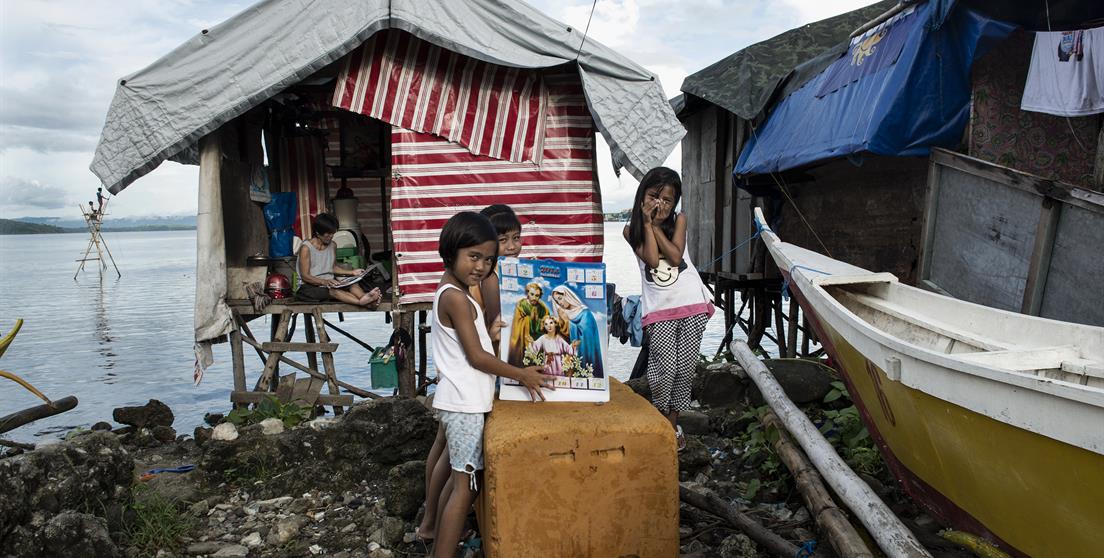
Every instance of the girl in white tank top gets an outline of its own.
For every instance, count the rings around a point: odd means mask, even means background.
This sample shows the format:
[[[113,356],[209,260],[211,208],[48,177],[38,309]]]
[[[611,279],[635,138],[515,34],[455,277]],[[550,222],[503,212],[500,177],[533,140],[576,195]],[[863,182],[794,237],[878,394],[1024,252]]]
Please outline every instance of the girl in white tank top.
[[[674,210],[681,198],[682,182],[676,171],[663,167],[658,167],[649,171],[640,182],[632,211],[630,223],[623,233],[637,257],[642,279],[642,321],[648,340],[647,377],[651,388],[653,405],[668,418],[676,432],[676,442],[680,451],[685,445],[685,440],[677,421],[679,413],[689,408],[692,376],[699,356],[701,341],[705,326],[715,309],[695,267],[690,260],[686,242],[687,219],[684,214],[676,214]]]
[[[482,441],[484,413],[489,412],[493,403],[495,375],[519,380],[530,392],[534,399],[544,399],[541,388],[552,385],[553,377],[540,374],[541,366],[518,368],[500,360],[492,354],[492,345],[481,307],[468,294],[471,287],[479,285],[492,271],[497,260],[498,234],[488,217],[472,212],[462,212],[449,219],[442,230],[438,250],[446,266],[433,302],[431,347],[438,376],[438,385],[433,404],[444,428],[451,469],[452,487],[439,514],[436,544],[439,549],[454,549],[460,539],[462,527],[476,495],[476,472],[483,468]]]

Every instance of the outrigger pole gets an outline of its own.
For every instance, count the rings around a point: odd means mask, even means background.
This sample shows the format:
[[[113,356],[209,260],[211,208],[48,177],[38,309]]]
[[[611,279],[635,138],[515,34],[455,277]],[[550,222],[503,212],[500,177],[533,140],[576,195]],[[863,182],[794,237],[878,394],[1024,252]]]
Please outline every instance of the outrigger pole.
[[[102,278],[102,271],[108,268],[104,256],[110,261],[120,279],[121,274],[101,233],[103,218],[106,214],[106,207],[111,198],[104,198],[99,208],[93,209],[90,204],[88,208],[79,205],[89,230],[91,237],[82,258],[78,259],[79,265],[74,277],[75,281],[88,261],[100,261],[100,272]],[[94,248],[97,256],[89,258],[90,253]]]

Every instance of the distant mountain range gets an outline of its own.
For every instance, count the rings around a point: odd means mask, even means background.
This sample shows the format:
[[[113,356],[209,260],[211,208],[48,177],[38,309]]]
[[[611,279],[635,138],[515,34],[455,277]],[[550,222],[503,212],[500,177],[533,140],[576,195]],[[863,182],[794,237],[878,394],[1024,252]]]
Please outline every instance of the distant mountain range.
[[[83,220],[51,217],[22,217],[15,219],[0,219],[0,234],[38,234],[61,233],[80,233],[88,231]],[[102,230],[106,232],[183,230],[193,230],[197,227],[195,215],[113,218],[109,215],[105,221]]]

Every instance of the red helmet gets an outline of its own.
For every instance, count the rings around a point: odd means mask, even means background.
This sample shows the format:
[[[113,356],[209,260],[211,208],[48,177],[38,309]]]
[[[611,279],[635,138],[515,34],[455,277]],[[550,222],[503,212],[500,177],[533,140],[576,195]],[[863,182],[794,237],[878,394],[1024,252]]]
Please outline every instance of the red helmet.
[[[266,277],[265,288],[265,293],[273,299],[277,299],[290,298],[292,294],[291,283],[285,275],[278,273],[271,273]]]

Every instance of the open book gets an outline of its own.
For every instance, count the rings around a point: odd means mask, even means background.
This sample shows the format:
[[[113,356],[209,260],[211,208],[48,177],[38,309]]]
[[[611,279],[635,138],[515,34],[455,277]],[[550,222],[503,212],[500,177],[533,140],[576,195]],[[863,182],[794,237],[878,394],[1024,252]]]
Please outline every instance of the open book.
[[[330,286],[329,288],[342,288],[350,286],[357,283],[368,275],[370,270],[363,270],[360,274],[345,277],[335,284]]]

